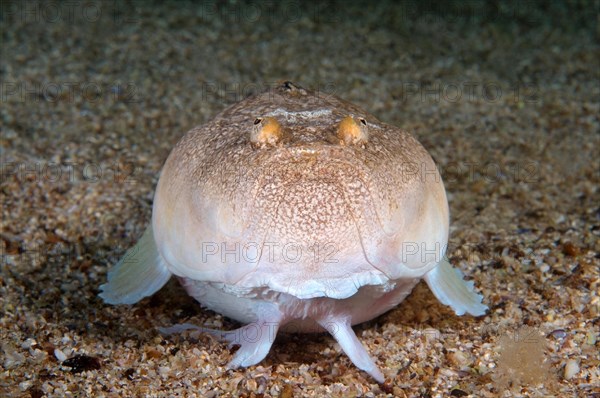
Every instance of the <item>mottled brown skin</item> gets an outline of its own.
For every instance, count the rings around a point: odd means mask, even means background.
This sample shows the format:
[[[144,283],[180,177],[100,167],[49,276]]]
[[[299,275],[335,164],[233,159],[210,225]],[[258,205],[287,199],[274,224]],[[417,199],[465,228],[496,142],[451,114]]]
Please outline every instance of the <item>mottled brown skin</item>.
[[[209,123],[188,132],[172,151],[163,169],[155,198],[154,231],[159,247],[167,249],[182,263],[193,261],[182,252],[203,239],[219,242],[247,241],[258,242],[271,241],[283,244],[293,242],[304,246],[334,244],[329,251],[342,258],[360,241],[369,263],[393,278],[394,272],[389,269],[399,262],[395,251],[407,239],[421,242],[418,232],[433,218],[439,221],[437,229],[444,232],[436,241],[447,242],[448,214],[445,192],[434,162],[422,145],[408,133],[396,127],[384,124],[365,111],[332,95],[303,89],[290,83],[285,84],[231,106]],[[256,118],[275,117],[283,130],[282,138],[274,145],[252,145],[251,134]],[[365,121],[369,130],[368,143],[345,144],[338,136],[338,124],[349,115]],[[205,270],[201,279],[235,284],[250,269],[230,270],[231,264],[222,264],[227,270]],[[296,271],[296,277],[318,277],[323,262],[306,260],[303,264],[304,273]],[[279,266],[297,269],[299,264],[284,263]],[[187,231],[185,240],[180,233],[169,236],[170,231],[183,231]],[[203,220],[203,214],[213,215]]]

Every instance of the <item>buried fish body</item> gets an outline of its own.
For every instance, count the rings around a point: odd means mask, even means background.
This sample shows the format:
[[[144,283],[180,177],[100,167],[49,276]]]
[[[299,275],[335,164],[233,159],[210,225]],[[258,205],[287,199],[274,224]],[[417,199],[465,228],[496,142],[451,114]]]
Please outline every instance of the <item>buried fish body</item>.
[[[108,283],[101,286],[101,297],[109,304],[132,304],[156,292],[175,274],[189,294],[205,307],[246,324],[236,331],[220,331],[184,324],[162,330],[167,333],[196,328],[241,347],[227,366],[233,368],[257,364],[267,355],[278,330],[310,331],[323,330],[329,331],[356,366],[381,383],[385,378],[354,333],[351,326],[372,319],[398,305],[422,278],[441,302],[452,307],[457,314],[483,315],[487,308],[481,298],[444,257],[448,238],[449,223],[448,206],[443,182],[430,155],[409,133],[381,122],[363,110],[332,95],[316,93],[287,82],[269,91],[246,99],[226,109],[212,121],[187,133],[171,152],[163,168],[155,194],[151,224],[137,243],[108,274]]]

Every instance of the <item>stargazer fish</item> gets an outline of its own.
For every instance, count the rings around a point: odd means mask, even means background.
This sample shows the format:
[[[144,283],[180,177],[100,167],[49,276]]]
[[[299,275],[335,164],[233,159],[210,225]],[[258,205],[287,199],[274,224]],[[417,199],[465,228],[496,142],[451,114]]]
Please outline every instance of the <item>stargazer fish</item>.
[[[445,258],[449,229],[449,210],[443,182],[431,156],[414,137],[402,129],[383,123],[359,107],[333,96],[314,92],[287,82],[229,107],[211,121],[188,132],[173,149],[165,163],[155,193],[151,223],[139,241],[108,274],[108,283],[101,286],[101,297],[109,304],[133,304],[159,290],[175,274],[187,292],[205,307],[245,324],[236,331],[219,331],[186,324],[163,329],[164,333],[196,328],[240,346],[229,363],[230,369],[258,364],[268,354],[277,331],[292,323],[295,332],[329,331],[355,365],[381,383],[386,379],[353,331],[351,326],[374,318],[398,305],[422,278],[440,302],[451,307],[458,314],[483,315],[487,308],[473,288]]]

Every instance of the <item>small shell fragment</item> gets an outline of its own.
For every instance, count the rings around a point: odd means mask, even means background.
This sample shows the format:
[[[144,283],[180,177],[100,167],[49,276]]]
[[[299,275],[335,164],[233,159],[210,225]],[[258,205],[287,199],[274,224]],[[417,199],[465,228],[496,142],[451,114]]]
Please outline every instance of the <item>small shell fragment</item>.
[[[63,351],[58,348],[57,347],[54,351],[54,354],[56,358],[59,362],[64,362],[67,358],[67,357],[63,352]]]
[[[580,370],[579,364],[578,364],[576,360],[570,359],[567,363],[564,370],[564,377],[567,381],[568,380],[574,377]]]

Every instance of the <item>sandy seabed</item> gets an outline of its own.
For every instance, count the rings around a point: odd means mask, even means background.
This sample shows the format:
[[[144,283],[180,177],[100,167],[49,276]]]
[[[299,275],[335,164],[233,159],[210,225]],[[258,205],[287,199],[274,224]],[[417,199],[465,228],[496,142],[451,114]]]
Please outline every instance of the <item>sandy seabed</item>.
[[[144,2],[2,2],[0,20],[0,153],[1,157],[0,282],[0,397],[528,397],[599,397],[600,260],[599,117],[600,111],[598,1],[478,3],[439,5],[402,2],[398,4],[334,3],[172,2],[154,5]],[[491,310],[484,317],[458,317],[439,303],[422,282],[399,307],[355,329],[387,379],[381,386],[353,365],[329,335],[280,335],[266,359],[257,366],[236,370],[225,369],[233,351],[206,335],[189,333],[164,338],[155,328],[185,322],[230,330],[240,325],[199,306],[173,280],[157,294],[133,306],[107,306],[97,296],[108,270],[138,238],[150,219],[153,191],[162,165],[171,148],[187,130],[206,121],[229,104],[286,80],[350,100],[383,120],[412,132],[432,154],[444,177],[451,211],[450,261],[474,281]]]

